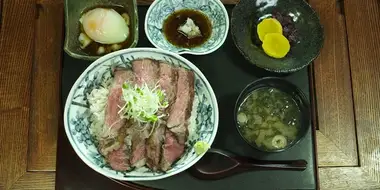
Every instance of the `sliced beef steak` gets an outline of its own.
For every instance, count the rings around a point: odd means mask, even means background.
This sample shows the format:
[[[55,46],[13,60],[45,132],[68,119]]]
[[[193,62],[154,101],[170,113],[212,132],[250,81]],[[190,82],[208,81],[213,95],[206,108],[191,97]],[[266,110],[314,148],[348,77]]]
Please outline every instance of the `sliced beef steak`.
[[[170,169],[173,163],[179,159],[182,155],[184,152],[185,145],[179,143],[174,133],[169,130],[166,130],[165,133],[165,142],[164,142],[160,164],[161,168],[162,171],[166,171]]]
[[[174,133],[177,138],[178,142],[178,143],[183,144],[185,144],[187,140],[188,134],[188,126],[187,124],[184,124],[177,126],[170,129],[170,131]]]
[[[136,77],[136,81],[135,81],[137,85],[142,85],[145,83],[149,86],[151,87],[155,85],[157,82],[158,81],[159,69],[157,61],[150,59],[139,59],[141,60],[136,60],[132,62],[132,69]]]
[[[146,151],[147,163],[148,167],[155,171],[156,169],[157,171],[160,167],[159,165],[161,156],[162,146],[165,139],[165,134],[166,126],[164,125],[160,125],[155,128],[153,132],[149,138],[146,143]]]
[[[111,152],[120,148],[122,144],[119,143],[116,138],[109,138],[107,139],[100,139],[99,141],[99,145],[98,149],[101,154],[105,156],[106,156]]]
[[[168,101],[169,105],[173,104],[174,101],[176,97],[177,83],[177,77],[178,79],[177,73],[177,69],[166,63],[161,62],[160,64],[159,62],[159,84],[162,90],[165,92],[167,101]]]
[[[110,88],[105,113],[105,122],[103,131],[103,137],[105,138],[99,140],[99,148],[101,153],[105,155],[112,168],[119,171],[124,171],[130,169],[129,157],[130,157],[129,148],[124,142],[125,135],[126,121],[125,119],[121,119],[118,113],[120,109],[123,105],[125,103],[122,99],[122,84],[127,81],[129,82],[133,82],[134,75],[132,71],[124,69],[118,68],[114,70],[114,78]]]
[[[150,130],[150,127],[146,127],[145,129],[141,130],[137,127],[133,127],[128,129],[128,135],[131,135],[131,140],[132,144],[131,149],[131,165],[138,168],[144,166],[146,163],[146,139],[148,138]]]
[[[174,103],[171,107],[167,124],[168,127],[171,128],[186,124],[186,122],[189,118],[191,114],[193,101],[194,99],[194,73],[183,68],[178,68],[178,75],[177,88],[176,99]]]
[[[128,69],[122,68],[115,68],[114,71],[114,79],[112,84],[111,85],[112,88],[121,88],[124,82],[128,81],[129,82],[133,82],[135,77],[132,71]]]
[[[136,60],[132,62],[132,69],[134,73],[135,77],[135,83],[139,86],[146,84],[150,87],[154,87],[158,81],[159,71],[158,62],[154,60],[150,59],[139,59],[141,60]],[[134,127],[130,130],[132,146],[132,152],[131,165],[135,167],[141,167],[145,165],[147,160],[146,159],[146,141],[148,137],[150,132],[151,126],[147,126],[143,131],[138,129],[142,127]]]
[[[126,142],[126,129],[129,127],[126,125],[121,128],[118,132],[118,136],[114,138],[110,139],[102,139],[99,141],[99,145],[100,151],[103,155],[105,155],[112,168],[116,170],[123,171],[130,169],[130,161],[129,163],[131,152],[131,145],[127,143]]]
[[[161,170],[166,171],[171,168],[171,165],[181,157],[184,151],[185,145],[188,135],[188,125],[187,120],[190,118],[193,104],[194,96],[194,73],[183,68],[177,68],[177,84],[176,95],[174,103],[170,106],[169,117],[167,121],[167,126],[168,128],[165,133],[165,142],[163,146],[163,151],[160,164],[161,166]]]
[[[121,90],[122,85],[125,81],[129,81],[133,80],[134,76],[132,71],[128,70],[116,69],[114,73],[114,79],[109,92],[106,109],[105,112],[105,122],[104,135],[101,136],[108,137],[114,137],[117,135],[117,131],[123,126],[125,125],[125,119],[121,119],[119,114],[118,113],[120,109],[123,105],[125,103],[122,99],[122,88]]]
[[[109,153],[107,158],[110,165],[114,170],[123,171],[130,169],[130,165],[128,161],[129,159],[129,157],[127,153],[127,146],[124,145],[120,147],[120,148]]]

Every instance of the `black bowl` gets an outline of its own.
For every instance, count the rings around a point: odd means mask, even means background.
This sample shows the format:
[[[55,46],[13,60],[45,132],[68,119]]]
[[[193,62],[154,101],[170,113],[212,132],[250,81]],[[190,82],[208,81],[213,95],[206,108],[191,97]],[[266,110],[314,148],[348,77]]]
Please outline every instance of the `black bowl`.
[[[323,30],[318,16],[308,3],[303,0],[240,0],[240,1],[233,10],[231,20],[231,30],[234,42],[237,47],[247,60],[256,66],[272,72],[283,73],[289,73],[297,71],[310,64],[319,54],[321,47],[322,49],[324,38]],[[293,23],[291,27],[296,29],[294,42],[291,45],[290,51],[284,58],[280,59],[271,58],[262,50],[261,43],[258,39],[256,28],[257,24],[264,18],[273,17],[277,13],[278,13],[293,21]],[[284,29],[284,35],[288,36]]]
[[[236,127],[239,133],[244,140],[250,145],[256,149],[261,151],[268,152],[280,152],[290,148],[296,144],[301,141],[311,127],[310,122],[311,124],[311,117],[310,106],[308,100],[303,92],[291,83],[281,78],[275,77],[266,77],[257,80],[253,82],[246,86],[240,94],[235,105],[234,114],[234,119]],[[283,149],[270,150],[258,147],[255,143],[248,142],[250,141],[244,137],[239,126],[237,119],[239,108],[245,99],[255,90],[264,87],[271,87],[277,89],[290,95],[297,105],[300,110],[301,115],[301,119],[300,126],[296,139],[289,144]]]

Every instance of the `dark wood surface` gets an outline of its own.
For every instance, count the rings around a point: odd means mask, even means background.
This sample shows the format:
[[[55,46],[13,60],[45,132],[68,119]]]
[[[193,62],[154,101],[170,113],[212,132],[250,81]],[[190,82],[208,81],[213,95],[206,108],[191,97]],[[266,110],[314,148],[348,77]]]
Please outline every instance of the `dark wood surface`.
[[[35,38],[34,49],[35,54],[34,57],[35,64],[32,69],[31,104],[31,116],[29,132],[28,171],[55,171],[57,136],[57,127],[50,126],[57,126],[61,122],[60,117],[61,105],[56,103],[60,101],[60,95],[55,92],[60,92],[60,84],[61,58],[62,50],[54,47],[62,46],[63,38],[62,39],[63,22],[56,22],[56,19],[62,17],[63,11],[62,6],[64,5],[59,1],[56,3],[50,3],[50,1],[42,1],[37,5]]]
[[[380,165],[380,151],[379,147],[380,139],[380,85],[379,81],[380,77],[380,36],[376,34],[380,32],[380,1],[376,0],[365,0],[361,1],[349,0],[345,4],[345,10],[348,40],[349,57],[351,68],[351,72],[353,92],[353,100],[355,109],[355,113],[358,147],[360,149],[359,154],[360,165],[363,170],[368,172],[368,174],[374,182],[380,182],[380,177],[379,173]],[[371,32],[366,33],[366,30],[371,30]]]
[[[149,5],[153,2],[155,1],[153,0],[137,0],[138,4],[141,5]],[[235,4],[239,2],[239,0],[220,0],[225,4]]]
[[[376,0],[343,0],[339,1],[323,0],[309,0],[312,7],[317,10],[325,29],[325,44],[321,54],[314,64],[314,74],[317,114],[317,123],[320,130],[316,131],[318,143],[320,181],[321,189],[380,189],[379,156],[380,136],[379,132],[380,118],[379,102],[380,98],[380,86],[378,82],[380,70],[380,35],[380,2]],[[60,108],[58,103],[60,71],[63,33],[63,0],[0,0],[0,82],[0,140],[0,189],[54,189],[55,177],[56,132],[60,126]],[[143,0],[139,3],[146,3],[151,1]]]
[[[0,0],[0,82],[0,129],[0,140],[4,143],[0,143],[0,189],[54,189],[57,132],[60,114],[59,107],[60,76],[61,66],[61,44],[63,37],[62,29],[63,23],[63,1],[37,0]]]
[[[318,143],[320,144],[318,153],[320,166],[326,167],[329,166],[358,166],[358,161],[355,130],[354,108],[353,105],[349,58],[348,57],[347,34],[346,35],[345,17],[343,8],[343,4],[336,1],[331,1],[309,0],[310,4],[314,7],[319,14],[322,23],[324,27],[325,37],[324,46],[319,57],[315,60],[314,65],[315,76],[314,76],[316,92],[315,96],[318,103],[317,108],[319,126],[317,134],[318,138]]]

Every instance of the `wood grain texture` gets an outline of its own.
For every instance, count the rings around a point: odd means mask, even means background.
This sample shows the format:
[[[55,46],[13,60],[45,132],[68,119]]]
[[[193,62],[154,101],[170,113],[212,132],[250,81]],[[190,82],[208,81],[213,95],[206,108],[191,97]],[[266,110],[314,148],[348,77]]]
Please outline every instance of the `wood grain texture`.
[[[153,2],[155,1],[153,0],[137,0],[137,3],[140,5],[149,5]],[[225,4],[236,4],[241,0],[220,0]]]
[[[380,35],[380,1],[376,0],[364,0],[360,1],[354,0],[345,0],[345,7],[347,30],[351,65],[354,96],[355,110],[357,128],[359,153],[362,168],[368,171],[369,175],[374,178],[378,182],[380,182],[380,127],[380,82]]]
[[[2,8],[3,0],[0,0],[0,35],[1,33],[2,19],[2,11],[3,13]]]
[[[55,181],[55,172],[26,172],[15,184],[14,183],[10,189],[18,190],[22,189],[29,190],[52,190],[54,189]]]
[[[372,177],[368,175],[368,173],[359,167],[339,167],[335,168],[334,167],[330,168],[319,168],[320,178],[320,189],[323,190],[369,190],[380,189],[379,183],[375,181]]]
[[[323,0],[309,0],[309,2],[318,13],[321,19],[321,23],[324,27],[325,38],[324,45],[319,57],[314,61],[316,95],[319,130],[317,141],[318,145],[319,166],[358,166],[358,156],[357,152],[355,128],[354,112],[350,74],[350,66],[348,56],[345,20],[337,1]]]
[[[2,6],[0,36],[0,97],[0,112],[6,110],[24,107],[29,105],[30,88],[30,73],[32,65],[31,62],[33,56],[34,30],[35,0],[2,0]]]
[[[54,171],[56,163],[56,155],[57,133],[58,126],[61,119],[60,108],[60,91],[61,51],[63,31],[63,1],[59,0],[47,0],[39,2],[38,15],[36,22],[36,26],[35,59],[33,68],[32,81],[31,106],[31,123],[29,133],[29,144],[28,167],[28,171]]]
[[[12,185],[15,182],[25,173],[26,165],[27,147],[28,142],[27,140],[29,121],[29,109],[25,108],[20,108],[0,113],[0,119],[1,123],[0,128],[0,137],[1,141],[0,146],[0,189],[9,189]]]
[[[318,130],[316,133],[317,146],[318,162],[318,166],[321,167],[342,166],[355,166],[358,164],[354,165],[352,162],[352,159],[347,159],[347,155],[339,148],[337,147],[335,143],[328,138],[322,133]]]
[[[34,19],[35,11],[34,0],[2,0],[1,15],[0,42],[0,117],[1,124],[0,127],[0,189],[8,189],[26,172],[26,161],[28,142],[29,112],[31,71],[33,54]]]

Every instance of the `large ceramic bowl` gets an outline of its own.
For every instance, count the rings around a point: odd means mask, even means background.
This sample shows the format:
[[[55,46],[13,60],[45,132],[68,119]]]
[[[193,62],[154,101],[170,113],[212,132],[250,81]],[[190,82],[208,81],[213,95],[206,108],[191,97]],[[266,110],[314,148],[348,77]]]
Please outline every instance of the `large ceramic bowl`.
[[[204,141],[211,145],[216,135],[218,127],[218,107],[216,98],[212,88],[207,80],[200,70],[189,61],[179,55],[162,50],[151,48],[132,48],[111,53],[95,61],[82,73],[73,86],[66,101],[64,113],[64,121],[65,131],[72,147],[80,158],[90,167],[96,171],[108,177],[120,180],[130,181],[157,180],[171,176],[181,172],[187,169],[197,162],[204,154],[196,155],[193,146],[196,141]],[[149,58],[157,60],[161,60],[173,65],[183,67],[192,70],[195,74],[195,101],[196,109],[193,110],[192,115],[195,119],[190,121],[195,123],[193,130],[189,132],[194,138],[189,141],[184,154],[179,161],[174,164],[171,169],[164,173],[154,172],[146,168],[141,169],[137,171],[123,172],[113,170],[106,162],[104,158],[98,151],[96,145],[97,143],[94,137],[90,134],[89,130],[91,113],[89,112],[87,96],[93,89],[100,87],[103,81],[111,77],[111,71],[115,66],[128,68],[131,67],[131,61],[140,58]]]
[[[318,15],[305,0],[240,0],[240,1],[233,10],[231,18],[231,30],[234,42],[240,51],[248,61],[256,66],[272,72],[283,73],[289,73],[297,71],[307,66],[318,56],[324,40],[322,27]],[[256,25],[264,18],[272,17],[276,11],[284,16],[289,16],[293,21],[295,26],[297,39],[295,43],[291,45],[290,51],[285,58],[277,59],[269,57],[262,49],[260,40],[258,40]]]
[[[151,43],[157,48],[170,51],[179,54],[184,54],[203,55],[211,53],[215,51],[223,44],[227,37],[229,28],[229,19],[228,14],[224,6],[220,0],[155,0],[149,8],[145,18],[145,26],[144,26],[146,35]],[[173,13],[182,9],[190,9],[197,10],[207,15],[211,22],[212,26],[212,33],[209,39],[203,45],[193,48],[183,48],[177,47],[168,42],[162,31],[163,25],[166,18]]]

